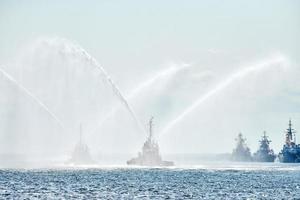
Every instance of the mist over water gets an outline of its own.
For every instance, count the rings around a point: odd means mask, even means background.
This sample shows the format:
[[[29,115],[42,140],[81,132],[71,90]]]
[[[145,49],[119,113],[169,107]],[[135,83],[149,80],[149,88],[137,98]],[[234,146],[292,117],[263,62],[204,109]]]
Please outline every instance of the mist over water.
[[[134,133],[135,138],[138,133],[142,135],[141,140],[147,135],[144,132],[145,128],[139,121],[134,112],[123,95],[116,85],[97,61],[78,45],[62,38],[41,38],[24,48],[20,55],[15,61],[5,67],[13,76],[8,74],[4,69],[0,71],[4,76],[41,107],[61,126],[66,128],[62,130],[55,130],[53,133],[52,123],[47,123],[47,118],[41,116],[40,113],[27,113],[20,109],[12,112],[18,113],[20,120],[27,118],[33,122],[24,125],[15,120],[8,124],[12,126],[17,124],[21,127],[15,130],[10,130],[5,126],[1,126],[4,134],[2,136],[9,146],[14,145],[14,147],[6,148],[4,151],[8,156],[15,155],[21,159],[29,160],[37,163],[45,158],[51,161],[61,160],[60,162],[70,156],[73,146],[79,138],[79,124],[83,124],[85,132],[84,136],[89,146],[98,145],[100,144],[92,138],[90,133],[93,128],[98,126],[98,123],[104,115],[104,122],[109,109],[115,110],[119,108],[119,104],[125,105],[127,111],[120,114],[127,119],[123,122],[118,120],[118,126],[126,125],[123,137],[126,138],[130,137],[130,132]],[[139,85],[127,96],[131,99],[160,79],[166,78],[187,67],[187,65],[173,66],[160,72]],[[18,107],[28,107],[29,110],[37,105],[27,105],[17,102]],[[97,157],[99,151],[96,147],[92,154]],[[105,135],[110,135],[111,131],[101,135],[101,139],[105,138]],[[20,144],[16,143],[16,137],[24,141]],[[22,138],[22,135],[30,135],[31,140],[27,140],[29,137]],[[5,139],[8,135],[14,140],[9,140]],[[136,129],[134,123],[138,124],[140,129]],[[39,124],[42,119],[44,121],[43,126]],[[11,88],[8,87],[4,89],[10,92]],[[126,117],[129,113],[132,117],[131,119]],[[52,142],[46,143],[50,137]],[[131,145],[129,140],[125,145]],[[7,98],[16,99],[8,95]],[[0,106],[5,107],[5,102]],[[110,141],[113,142],[115,135]],[[100,82],[98,75],[102,78]],[[100,73],[95,72],[96,68]],[[95,143],[90,143],[92,139]],[[120,137],[118,130],[117,136]],[[34,79],[31,79],[34,73]],[[110,142],[108,145],[112,146]]]
[[[70,148],[79,137],[79,124],[84,123],[85,127],[89,128],[88,117],[95,118],[97,121],[101,116],[92,115],[91,109],[95,113],[105,110],[107,105],[115,99],[112,95],[116,94],[119,99],[121,98],[120,94],[112,81],[102,69],[98,67],[101,73],[94,72],[95,64],[89,59],[93,59],[67,40],[55,38],[51,40],[38,40],[29,47],[28,52],[23,52],[22,56],[18,61],[19,63],[12,65],[8,68],[18,81],[14,79],[4,71],[1,71],[4,75],[34,100],[38,105],[42,107],[55,119],[61,119],[61,124],[65,124],[66,129],[52,132],[53,123],[48,123],[44,126],[39,126],[40,120],[50,120],[45,118],[41,117],[39,113],[22,113],[22,109],[14,111],[20,116],[21,120],[27,118],[38,123],[34,124],[28,123],[26,128],[20,126],[20,130],[13,132],[4,129],[2,133],[9,134],[11,138],[19,138],[27,132],[32,136],[33,141],[28,141],[26,136],[22,145],[18,146],[15,142],[13,146],[8,152],[23,153],[28,154],[26,145],[35,148],[34,152],[38,153],[46,151],[50,157],[56,154],[64,155],[68,155],[68,152],[61,152]],[[56,138],[53,140],[59,140],[63,138],[63,142],[56,142],[56,144],[51,143],[42,147],[38,146],[41,144],[40,138],[43,137],[46,141],[49,137]],[[14,126],[20,122],[15,120],[12,126]],[[32,72],[37,76],[32,80]],[[103,95],[107,94],[104,100],[99,94]],[[26,107],[26,105],[20,103],[19,107]],[[99,81],[99,75],[103,77],[102,81]],[[54,151],[55,148],[60,150],[59,153]],[[8,86],[3,92],[10,89]],[[52,107],[51,112],[48,107]],[[37,105],[31,105],[32,108]]]
[[[218,65],[211,66],[214,60],[204,63],[190,65],[183,62],[178,64],[166,65],[160,70],[150,73],[132,88],[119,88],[98,61],[87,53],[84,49],[74,42],[58,37],[54,38],[40,38],[23,47],[13,62],[3,65],[1,84],[4,89],[2,95],[6,95],[7,101],[1,103],[2,116],[8,113],[16,113],[16,117],[7,119],[10,123],[4,121],[0,127],[2,131],[1,137],[7,144],[1,147],[4,157],[8,155],[14,155],[16,159],[23,160],[36,166],[41,164],[59,166],[69,159],[75,145],[79,139],[79,125],[83,124],[83,137],[97,163],[122,165],[131,157],[139,151],[147,135],[145,131],[147,122],[150,116],[154,116],[154,135],[158,140],[163,155],[181,163],[180,156],[175,157],[177,153],[184,153],[184,148],[188,147],[186,152],[205,153],[223,153],[231,151],[234,137],[237,131],[232,129],[235,123],[234,115],[239,113],[232,109],[232,116],[225,120],[231,128],[222,127],[225,131],[215,134],[214,139],[221,134],[228,135],[226,145],[222,145],[222,149],[214,151],[212,147],[205,146],[205,141],[196,141],[200,145],[195,151],[195,134],[202,138],[204,132],[216,131],[203,123],[213,124],[210,114],[214,113],[224,117],[223,111],[209,105],[221,95],[224,100],[231,99],[237,85],[241,86],[238,92],[255,88],[255,92],[261,94],[260,86],[251,84],[259,81],[262,73],[270,81],[261,88],[268,88],[278,84],[272,77],[282,74],[282,79],[290,69],[285,67],[289,63],[287,58],[281,54],[268,56],[264,59],[256,59],[256,62],[241,62],[255,64],[240,64],[228,71],[219,70]],[[265,96],[276,94],[281,90],[268,90]],[[222,61],[224,65],[232,65],[230,59]],[[223,102],[229,107],[236,103]],[[31,97],[31,102],[26,101],[26,96]],[[20,98],[21,101],[14,102],[10,100]],[[12,83],[10,86],[5,83],[8,79]],[[184,122],[197,123],[192,126]],[[247,99],[256,94],[248,94]],[[247,105],[247,101],[239,106]],[[199,133],[194,132],[201,129]]]
[[[44,41],[50,45],[51,46],[52,45],[56,46],[58,42],[58,45],[63,46],[63,48],[61,52],[71,55],[75,57],[78,56],[83,58],[84,59],[93,66],[94,66],[100,71],[100,75],[102,75],[104,80],[108,82],[112,89],[114,93],[128,110],[139,127],[143,132],[144,128],[131,107],[123,95],[118,87],[104,69],[97,61],[82,48],[78,45],[70,42],[65,39],[57,38],[53,39],[55,40],[46,40]]]
[[[300,199],[300,146],[299,142],[300,118],[300,36],[300,1],[289,0],[283,1],[140,1],[45,1],[31,0],[27,1],[1,0],[0,8],[0,199],[209,199]]]

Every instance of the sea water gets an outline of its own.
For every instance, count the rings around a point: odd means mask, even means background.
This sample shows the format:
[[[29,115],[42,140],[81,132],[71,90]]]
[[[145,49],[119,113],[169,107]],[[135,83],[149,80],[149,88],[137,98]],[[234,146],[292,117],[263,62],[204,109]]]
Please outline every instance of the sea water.
[[[163,168],[133,168],[117,166],[100,166],[93,168],[82,167],[76,168],[71,167],[55,169],[4,169],[0,170],[0,198],[3,199],[300,199],[300,165],[290,164],[238,164],[234,163],[223,166],[219,165],[187,166],[183,167]]]

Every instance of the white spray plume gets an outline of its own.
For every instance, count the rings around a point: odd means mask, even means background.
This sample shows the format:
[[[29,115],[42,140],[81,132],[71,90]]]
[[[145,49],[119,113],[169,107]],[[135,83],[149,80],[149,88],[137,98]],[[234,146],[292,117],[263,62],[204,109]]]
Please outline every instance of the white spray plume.
[[[288,62],[287,61],[287,60],[283,55],[280,54],[273,56],[270,58],[262,61],[257,64],[251,65],[252,66],[247,66],[238,71],[234,73],[215,87],[215,88],[211,90],[207,93],[198,98],[194,103],[187,108],[185,110],[169,123],[166,126],[160,133],[159,136],[160,137],[168,132],[181,121],[189,114],[192,112],[199,106],[208,99],[212,97],[235,82],[236,81],[249,74],[254,72],[258,72],[265,69],[269,68],[275,64],[284,63]]]
[[[62,46],[62,50],[60,50],[64,53],[70,54],[74,56],[82,56],[88,62],[97,69],[106,81],[108,82],[112,89],[114,93],[125,106],[137,124],[140,129],[146,134],[146,132],[145,128],[137,117],[135,113],[122,93],[118,87],[108,74],[105,69],[101,66],[95,58],[90,55],[87,51],[77,44],[68,40],[61,38],[46,39],[42,38],[39,42],[44,42],[51,46],[52,45],[60,45]]]
[[[159,80],[167,76],[171,76],[182,70],[186,69],[192,65],[189,64],[181,64],[183,65],[176,66],[174,65],[163,70],[159,72],[155,75],[143,82],[137,85],[139,86],[131,90],[127,96],[127,99],[130,100],[136,98],[141,92],[145,91],[145,89],[156,83]],[[98,128],[102,126],[104,122],[115,114],[120,107],[118,106],[112,108],[100,122],[96,129],[92,132],[95,132]]]

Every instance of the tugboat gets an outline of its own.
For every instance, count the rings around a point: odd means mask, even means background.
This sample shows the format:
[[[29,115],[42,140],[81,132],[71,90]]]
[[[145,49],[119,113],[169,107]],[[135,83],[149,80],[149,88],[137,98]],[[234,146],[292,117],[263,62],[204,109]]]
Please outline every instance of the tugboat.
[[[72,154],[71,159],[67,162],[70,164],[79,165],[94,164],[94,162],[90,154],[90,152],[88,146],[83,142],[82,137],[82,127],[80,124],[80,136],[79,141],[76,145]]]
[[[296,142],[295,133],[296,131],[292,128],[292,124],[290,119],[289,121],[289,126],[287,130],[286,131],[286,140],[282,150],[281,151],[278,156],[279,157],[279,161],[285,163],[300,163],[300,144],[297,145]]]
[[[132,159],[127,161],[127,164],[130,165],[149,166],[172,166],[175,164],[171,161],[163,161],[160,155],[159,151],[159,147],[155,140],[154,140],[152,131],[153,127],[153,117],[152,117],[149,122],[149,135],[146,141],[143,146],[142,151],[143,152],[139,152],[138,157]]]
[[[237,145],[235,149],[234,149],[232,153],[231,158],[234,161],[242,161],[246,162],[248,161],[252,161],[251,153],[249,148],[246,144],[246,139],[244,138],[243,137],[242,133],[239,133],[237,138],[235,140],[237,141]]]
[[[265,130],[261,141],[259,141],[260,143],[258,151],[253,155],[253,160],[257,162],[274,162],[276,155],[275,155],[273,150],[269,147],[271,140],[269,140],[267,136]]]

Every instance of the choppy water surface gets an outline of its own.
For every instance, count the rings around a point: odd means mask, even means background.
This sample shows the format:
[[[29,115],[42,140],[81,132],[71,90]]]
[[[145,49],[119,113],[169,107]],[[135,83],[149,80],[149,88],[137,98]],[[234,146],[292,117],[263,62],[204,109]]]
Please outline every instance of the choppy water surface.
[[[199,168],[189,169],[156,169],[134,168],[111,168],[93,169],[27,170],[0,170],[0,197],[4,199],[69,199],[166,199],[300,199],[300,172],[299,167],[282,168],[278,167],[269,170],[252,168],[226,169],[203,169]]]

